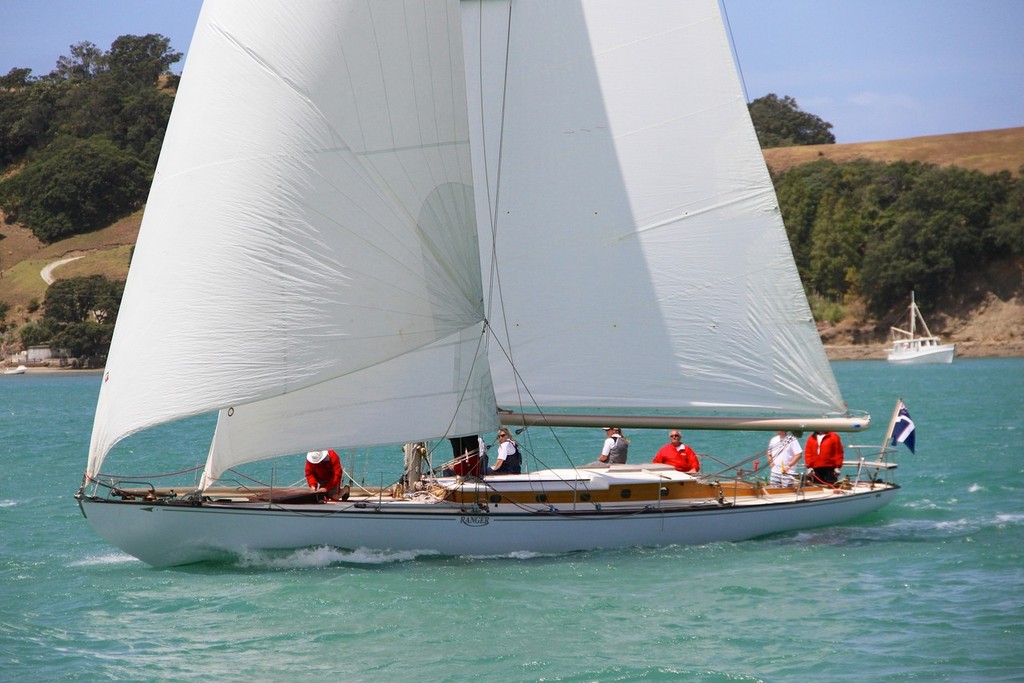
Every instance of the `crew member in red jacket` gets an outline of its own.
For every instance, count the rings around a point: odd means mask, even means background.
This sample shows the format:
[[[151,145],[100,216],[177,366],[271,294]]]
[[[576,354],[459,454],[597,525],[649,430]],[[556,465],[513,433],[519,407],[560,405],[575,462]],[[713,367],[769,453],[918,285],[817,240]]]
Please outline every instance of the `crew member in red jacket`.
[[[677,471],[693,474],[699,471],[700,465],[696,454],[691,447],[681,442],[681,435],[679,431],[673,429],[669,434],[670,442],[662,447],[655,456],[653,462],[672,465]]]
[[[837,481],[837,469],[841,468],[844,460],[844,451],[839,435],[833,432],[814,432],[807,440],[804,450],[804,458],[806,466],[813,470],[813,476],[819,482],[832,485]]]
[[[347,500],[351,491],[348,485],[341,487],[343,469],[338,454],[332,450],[319,450],[307,453],[305,469],[305,476],[311,489],[325,491],[327,500]]]

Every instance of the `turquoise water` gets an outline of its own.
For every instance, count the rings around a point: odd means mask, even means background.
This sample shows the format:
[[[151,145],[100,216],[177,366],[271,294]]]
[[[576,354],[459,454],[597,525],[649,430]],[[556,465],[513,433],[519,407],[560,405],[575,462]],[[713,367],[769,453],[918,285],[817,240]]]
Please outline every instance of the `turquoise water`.
[[[89,530],[73,501],[84,466],[99,375],[0,377],[0,415],[3,437],[0,488],[0,681],[302,680],[320,674],[356,680],[462,681],[478,677],[501,681],[1021,681],[1024,669],[1024,359],[961,360],[951,366],[903,368],[869,360],[833,364],[849,405],[872,412],[876,426],[848,442],[879,443],[897,396],[903,396],[919,428],[916,456],[901,448],[898,480],[904,488],[892,506],[850,524],[734,544],[580,553],[555,557],[449,558],[321,549],[246,557],[234,564],[155,570],[106,545]],[[119,455],[137,472],[139,454],[159,448],[183,468],[203,459],[210,421],[196,419],[153,439],[126,444]],[[768,435],[686,433],[698,453],[754,454]],[[632,432],[631,460],[653,453],[664,435]],[[348,453],[347,465],[372,483],[391,472]],[[281,461],[262,473],[282,483],[298,480],[300,465]],[[599,448],[602,435],[581,429],[573,447]]]

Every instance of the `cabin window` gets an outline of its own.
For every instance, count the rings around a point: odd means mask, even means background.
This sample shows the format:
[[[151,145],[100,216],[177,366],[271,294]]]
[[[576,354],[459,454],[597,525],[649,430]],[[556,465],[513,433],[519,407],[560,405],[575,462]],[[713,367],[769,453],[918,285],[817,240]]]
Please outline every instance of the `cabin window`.
[[[622,489],[621,493],[620,494],[623,499],[626,499],[631,497],[631,490],[629,489]]]
[[[543,493],[539,494],[537,494],[535,498],[536,502],[543,503],[547,501],[547,495]]]

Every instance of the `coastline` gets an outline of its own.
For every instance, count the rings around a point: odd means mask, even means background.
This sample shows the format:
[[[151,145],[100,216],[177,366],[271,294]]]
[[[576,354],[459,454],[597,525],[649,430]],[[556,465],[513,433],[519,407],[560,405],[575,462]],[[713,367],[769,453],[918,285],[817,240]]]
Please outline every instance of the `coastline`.
[[[1011,342],[956,342],[956,358],[975,358],[1024,357],[1024,342],[1018,341]],[[853,344],[851,345],[825,345],[826,355],[830,361],[853,360],[886,360],[889,345],[869,344]]]
[[[76,368],[56,367],[45,365],[27,365],[25,374],[95,374],[99,375],[103,373],[104,368],[94,368],[86,369]],[[8,366],[4,366],[4,370],[17,366],[12,365]],[[12,374],[11,377],[21,376]]]
[[[1014,341],[1010,342],[957,342],[956,358],[987,358],[1024,357],[1024,341]],[[858,360],[885,360],[889,345],[868,344],[829,345],[824,345],[827,358],[831,361]],[[104,368],[92,368],[88,369],[55,367],[46,365],[28,366],[25,374],[57,373],[68,374],[103,374]]]

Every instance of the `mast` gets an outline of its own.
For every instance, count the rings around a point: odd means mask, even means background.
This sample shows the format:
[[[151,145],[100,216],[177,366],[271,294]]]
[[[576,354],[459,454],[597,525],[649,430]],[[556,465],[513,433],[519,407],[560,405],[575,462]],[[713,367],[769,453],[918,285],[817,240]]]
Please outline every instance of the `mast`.
[[[929,329],[920,309],[916,304],[913,291],[912,292],[912,310],[911,329],[913,334],[915,318],[920,321],[921,326],[924,330],[924,337],[931,337],[933,336]]]
[[[910,316],[910,330],[912,340],[915,336],[916,319],[919,315],[915,300],[914,290],[911,293]]]
[[[889,424],[884,436],[880,451],[880,459],[885,462],[887,450],[889,442],[892,436],[893,429],[898,417],[900,406],[903,405],[902,401],[902,397],[899,397],[892,413]]]

